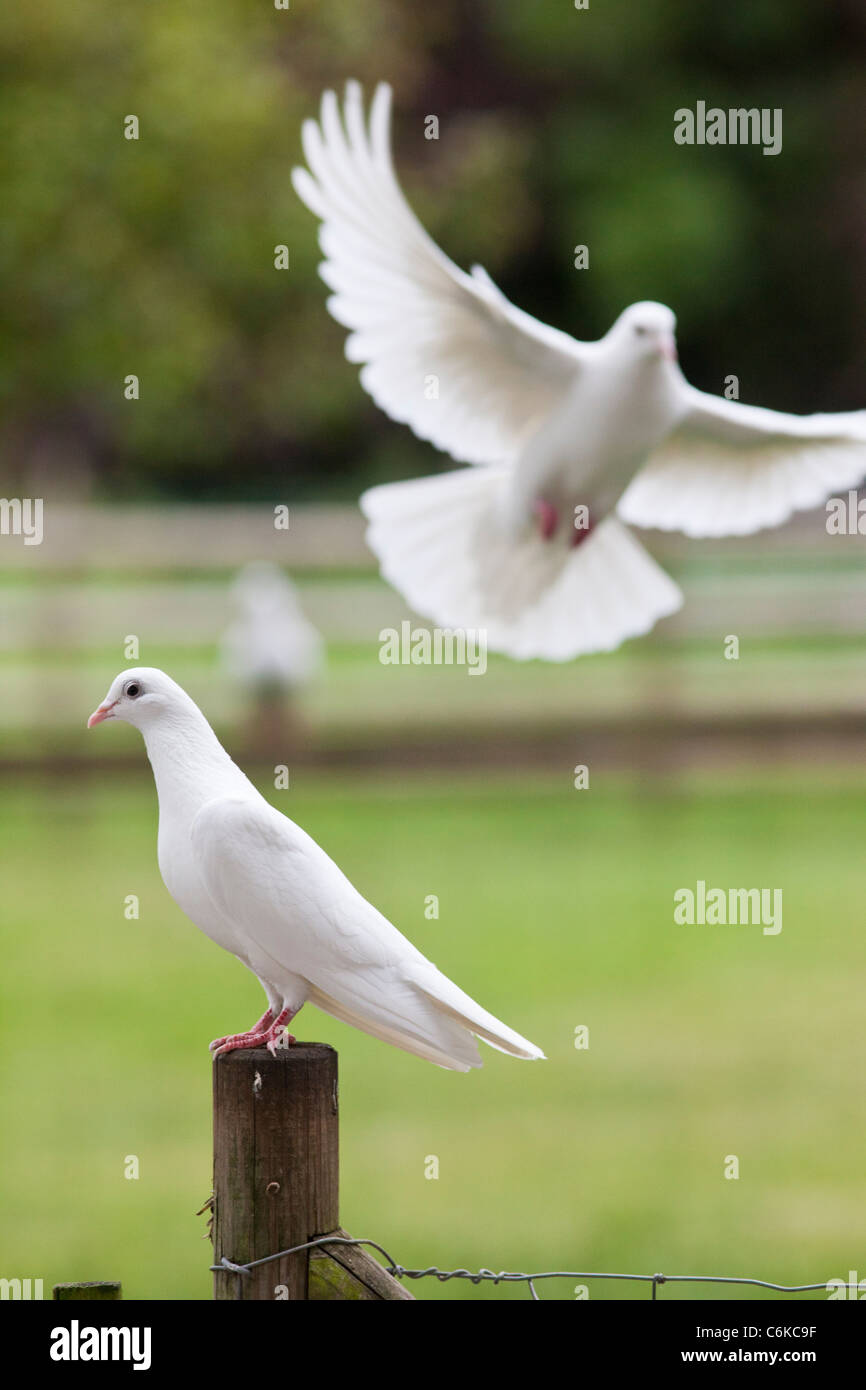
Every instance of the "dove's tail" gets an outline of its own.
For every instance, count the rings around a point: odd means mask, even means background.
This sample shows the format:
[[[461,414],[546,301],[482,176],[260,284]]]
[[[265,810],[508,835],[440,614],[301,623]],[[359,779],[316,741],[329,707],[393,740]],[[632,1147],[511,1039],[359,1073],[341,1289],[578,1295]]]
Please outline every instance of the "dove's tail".
[[[482,1008],[419,953],[416,959],[405,965],[397,980],[390,976],[387,982],[377,981],[374,973],[352,987],[348,983],[337,998],[310,984],[308,999],[324,1011],[358,1029],[446,1069],[465,1071],[482,1065],[476,1038],[480,1038],[496,1049],[520,1059],[544,1059],[544,1052]]]
[[[544,1059],[544,1053],[535,1045],[485,1010],[430,962],[425,959],[407,968],[407,975],[424,1000],[432,1005],[442,1022],[450,1021],[480,1038],[496,1049],[512,1056],[528,1060]]]
[[[546,540],[534,533],[512,539],[501,522],[509,475],[503,468],[472,467],[417,480],[375,487],[362,495],[361,507],[370,522],[366,539],[380,561],[382,573],[416,611],[443,627],[475,630],[485,634],[488,647],[518,659],[540,658],[561,662],[585,653],[615,649],[625,640],[641,634],[682,605],[682,593],[627,529],[612,516],[605,517],[579,546],[568,550],[562,537]]]

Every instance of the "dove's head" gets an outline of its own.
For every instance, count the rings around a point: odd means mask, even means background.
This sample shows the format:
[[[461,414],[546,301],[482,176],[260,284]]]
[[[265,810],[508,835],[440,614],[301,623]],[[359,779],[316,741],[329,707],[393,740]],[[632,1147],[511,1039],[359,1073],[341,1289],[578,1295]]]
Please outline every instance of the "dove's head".
[[[140,667],[126,670],[114,679],[104,699],[88,720],[88,729],[109,719],[119,719],[144,731],[166,716],[171,718],[196,708],[190,698],[170,677],[157,668]]]
[[[608,336],[616,341],[617,346],[629,350],[631,357],[661,357],[676,362],[677,354],[675,335],[676,317],[666,305],[652,301],[641,301],[631,305],[621,314],[612,327]]]

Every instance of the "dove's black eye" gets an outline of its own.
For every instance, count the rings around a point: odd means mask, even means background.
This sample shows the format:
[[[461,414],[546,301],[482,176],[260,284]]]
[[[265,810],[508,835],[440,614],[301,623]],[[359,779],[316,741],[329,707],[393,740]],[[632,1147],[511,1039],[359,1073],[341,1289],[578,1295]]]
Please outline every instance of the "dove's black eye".
[[[634,330],[635,334],[639,336],[645,336],[649,330],[643,325],[635,325]]]
[[[127,685],[125,693],[129,698],[136,698],[141,692],[141,687],[139,683],[135,682],[131,682]]]

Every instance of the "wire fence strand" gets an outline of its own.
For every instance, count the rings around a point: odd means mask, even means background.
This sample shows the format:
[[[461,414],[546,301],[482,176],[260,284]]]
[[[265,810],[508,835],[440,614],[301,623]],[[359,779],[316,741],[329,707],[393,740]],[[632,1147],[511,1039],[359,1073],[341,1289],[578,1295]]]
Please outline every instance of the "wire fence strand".
[[[376,1251],[383,1257],[385,1271],[398,1280],[417,1280],[433,1278],[442,1283],[452,1280],[466,1280],[477,1286],[487,1282],[496,1286],[507,1283],[524,1283],[533,1301],[541,1301],[535,1285],[539,1281],[565,1279],[583,1282],[593,1280],[627,1281],[650,1284],[651,1288],[650,1298],[655,1302],[659,1287],[667,1283],[714,1284],[757,1287],[786,1294],[847,1289],[862,1292],[861,1286],[834,1279],[814,1283],[787,1285],[754,1277],[655,1273],[651,1274],[555,1270],[530,1273],[503,1271],[496,1272],[486,1268],[473,1271],[463,1268],[445,1270],[432,1265],[422,1269],[407,1268],[396,1262],[382,1245],[369,1238],[354,1238],[346,1236],[325,1236],[243,1264],[233,1262],[223,1256],[220,1263],[210,1266],[211,1271],[247,1276],[257,1267],[303,1252],[328,1246],[367,1247]]]

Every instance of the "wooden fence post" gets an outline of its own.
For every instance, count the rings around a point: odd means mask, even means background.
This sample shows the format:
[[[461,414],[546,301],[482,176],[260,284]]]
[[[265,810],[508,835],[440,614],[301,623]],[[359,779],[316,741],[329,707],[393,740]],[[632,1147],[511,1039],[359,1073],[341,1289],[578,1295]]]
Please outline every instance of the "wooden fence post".
[[[337,1053],[331,1046],[300,1042],[271,1054],[265,1049],[238,1050],[213,1060],[214,1141],[214,1266],[224,1257],[236,1264],[246,1264],[328,1234],[346,1235],[339,1229]],[[357,1247],[330,1247],[313,1261],[308,1251],[261,1265],[248,1274],[214,1271],[214,1299],[272,1300],[413,1298],[371,1257]]]
[[[74,1283],[61,1283],[53,1286],[52,1299],[58,1301],[95,1301],[122,1300],[122,1284],[118,1281],[87,1281]]]

